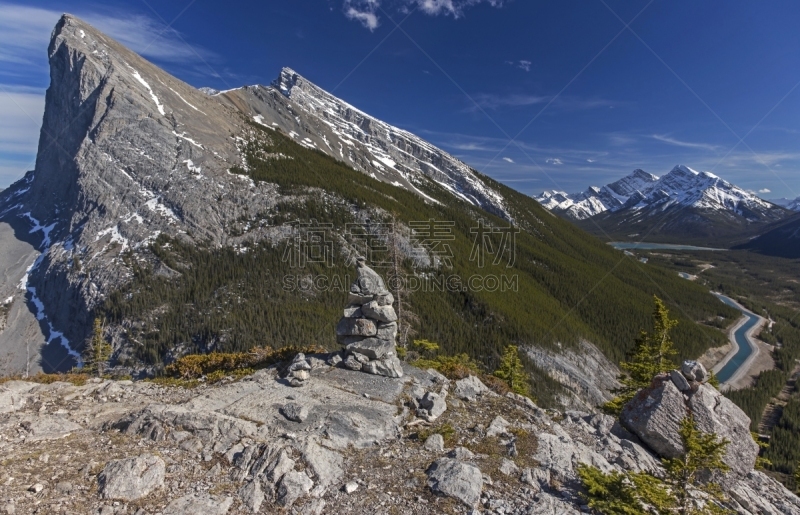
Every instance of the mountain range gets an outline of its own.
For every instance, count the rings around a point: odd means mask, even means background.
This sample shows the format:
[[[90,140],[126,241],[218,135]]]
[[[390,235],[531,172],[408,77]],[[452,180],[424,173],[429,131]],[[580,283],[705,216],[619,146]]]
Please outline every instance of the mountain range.
[[[552,216],[534,200],[483,175],[417,136],[371,117],[285,67],[270,86],[249,86],[223,92],[197,89],[168,74],[79,19],[65,14],[55,27],[48,50],[51,73],[35,168],[0,194],[0,342],[0,373],[66,370],[80,363],[95,324],[113,347],[112,364],[122,373],[149,377],[184,353],[244,351],[256,346],[276,348],[299,344],[335,348],[335,325],[347,295],[334,284],[349,284],[353,255],[364,254],[382,274],[392,270],[403,281],[396,291],[402,339],[424,338],[439,342],[444,353],[467,353],[491,370],[510,341],[524,348],[541,403],[580,406],[602,403],[616,384],[616,365],[650,321],[653,294],[664,297],[681,323],[674,333],[681,356],[694,357],[726,340],[723,332],[699,322],[739,316],[700,287],[667,271],[632,260],[568,222]],[[636,186],[619,184],[617,194],[631,199]]]
[[[793,199],[783,198],[773,199],[769,199],[772,203],[793,211],[800,211],[800,197]]]
[[[785,218],[789,213],[786,209],[761,198],[708,172],[699,172],[683,165],[678,165],[665,175],[659,177],[638,169],[622,179],[602,187],[591,187],[581,193],[573,194],[557,191],[545,191],[535,199],[542,205],[555,213],[577,222],[583,228],[600,236],[619,238],[639,238],[663,241],[699,241],[707,244],[713,241],[741,237],[742,232],[753,233],[768,224]]]

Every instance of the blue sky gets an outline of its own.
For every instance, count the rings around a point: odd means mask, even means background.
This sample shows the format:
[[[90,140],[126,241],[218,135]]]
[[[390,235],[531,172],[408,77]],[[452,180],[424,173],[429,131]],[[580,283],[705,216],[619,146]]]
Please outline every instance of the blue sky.
[[[603,185],[639,167],[660,176],[678,163],[713,172],[766,198],[800,197],[800,5],[795,0],[760,2],[737,0],[680,1],[568,0],[297,0],[281,1],[143,0],[92,2],[72,0],[11,3],[0,0],[0,187],[5,187],[33,166],[48,76],[46,49],[52,27],[64,11],[80,16],[191,85],[223,89],[271,81],[285,65],[376,117],[416,133],[486,173],[529,195],[552,189],[580,191],[590,184]]]

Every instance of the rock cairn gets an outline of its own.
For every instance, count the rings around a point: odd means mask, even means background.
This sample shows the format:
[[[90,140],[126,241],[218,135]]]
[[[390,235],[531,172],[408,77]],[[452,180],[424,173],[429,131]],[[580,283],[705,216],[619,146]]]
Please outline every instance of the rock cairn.
[[[344,346],[344,357],[343,366],[351,370],[359,370],[372,374],[396,378],[403,377],[403,371],[396,353],[397,315],[392,305],[394,300],[380,275],[366,265],[364,258],[358,257],[357,262],[357,278],[351,286],[348,296],[348,304],[336,328],[337,341]]]
[[[288,382],[290,386],[297,387],[305,385],[310,378],[310,371],[312,368],[303,353],[298,353],[287,368],[285,378]]]

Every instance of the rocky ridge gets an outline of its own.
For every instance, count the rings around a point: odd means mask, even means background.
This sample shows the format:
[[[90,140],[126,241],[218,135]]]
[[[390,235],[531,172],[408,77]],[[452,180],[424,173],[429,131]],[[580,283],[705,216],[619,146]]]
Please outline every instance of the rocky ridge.
[[[661,474],[661,463],[647,444],[621,426],[613,417],[585,412],[542,411],[529,399],[512,394],[498,396],[473,376],[453,382],[434,372],[405,367],[403,378],[388,378],[326,365],[329,355],[305,356],[311,370],[305,387],[295,389],[282,379],[282,367],[274,366],[240,380],[188,390],[145,382],[94,380],[81,387],[66,383],[38,384],[15,380],[0,385],[0,446],[5,460],[0,476],[3,492],[0,508],[7,513],[82,513],[115,514],[272,513],[282,508],[294,513],[371,513],[377,512],[530,514],[581,513],[584,509],[575,467],[584,462],[607,472],[630,470]],[[723,484],[737,514],[800,514],[800,500],[762,472],[745,467]],[[436,417],[422,408],[424,398],[449,399],[438,404]],[[289,404],[306,410],[305,419],[289,416]],[[653,385],[674,384],[657,378]],[[669,403],[655,402],[669,411]]]

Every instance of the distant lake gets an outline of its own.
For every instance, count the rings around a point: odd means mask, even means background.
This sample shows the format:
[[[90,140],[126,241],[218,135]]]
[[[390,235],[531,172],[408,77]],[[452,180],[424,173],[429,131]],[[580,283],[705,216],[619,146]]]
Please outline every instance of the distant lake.
[[[673,244],[650,243],[644,242],[611,242],[608,244],[619,250],[683,250],[706,251],[724,251],[725,249]]]

